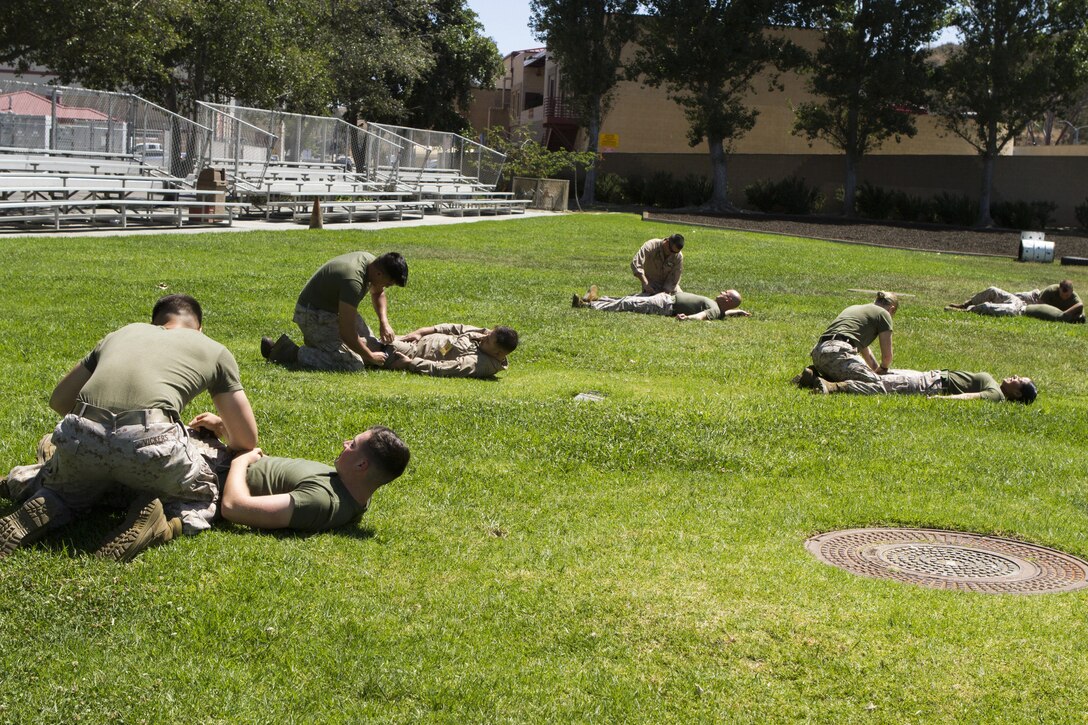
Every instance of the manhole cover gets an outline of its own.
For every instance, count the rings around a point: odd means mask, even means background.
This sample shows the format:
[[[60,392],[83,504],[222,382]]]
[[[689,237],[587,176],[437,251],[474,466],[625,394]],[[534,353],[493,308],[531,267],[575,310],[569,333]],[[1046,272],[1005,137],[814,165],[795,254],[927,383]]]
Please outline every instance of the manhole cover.
[[[860,575],[921,585],[933,588],[988,593],[1030,594],[1068,591],[1088,587],[1088,562],[1056,550],[1012,540],[944,530],[873,528],[827,532],[808,539],[805,547],[821,561]]]

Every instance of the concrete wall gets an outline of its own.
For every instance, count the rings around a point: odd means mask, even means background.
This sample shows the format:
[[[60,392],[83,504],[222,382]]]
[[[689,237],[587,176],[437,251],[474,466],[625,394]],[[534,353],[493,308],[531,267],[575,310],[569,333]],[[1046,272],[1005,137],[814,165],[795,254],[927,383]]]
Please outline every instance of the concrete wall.
[[[1085,203],[1088,196],[1088,156],[1002,156],[996,162],[993,201],[1051,201],[1059,206],[1052,216],[1058,225],[1075,225],[1074,206]],[[884,155],[864,158],[859,173],[859,180],[926,198],[945,192],[977,198],[981,180],[981,162],[977,156],[945,155]],[[827,200],[825,210],[834,214],[841,208],[835,200],[835,191],[843,185],[844,157],[821,154],[794,155],[772,154],[733,154],[728,160],[729,199],[738,206],[745,207],[744,187],[756,181],[776,180],[795,175],[820,188]],[[699,157],[689,154],[629,154],[620,152],[606,154],[599,172],[631,176],[649,176],[657,172],[667,172],[679,179],[689,175],[710,176],[709,154]]]

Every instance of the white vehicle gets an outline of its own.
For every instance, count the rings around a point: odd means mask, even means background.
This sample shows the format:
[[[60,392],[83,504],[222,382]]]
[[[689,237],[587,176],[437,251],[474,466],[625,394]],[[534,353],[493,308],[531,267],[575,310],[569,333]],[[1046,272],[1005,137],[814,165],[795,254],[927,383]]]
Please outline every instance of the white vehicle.
[[[164,157],[164,151],[161,143],[153,142],[135,144],[133,148],[133,155],[138,159],[150,162],[161,161]]]

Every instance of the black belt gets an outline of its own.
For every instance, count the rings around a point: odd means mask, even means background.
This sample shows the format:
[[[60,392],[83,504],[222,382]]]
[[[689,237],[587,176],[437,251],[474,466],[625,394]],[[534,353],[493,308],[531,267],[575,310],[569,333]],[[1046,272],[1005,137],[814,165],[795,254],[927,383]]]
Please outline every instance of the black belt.
[[[825,334],[818,339],[820,343],[828,341],[840,341],[849,343],[856,347],[858,346],[858,341],[844,334]]]
[[[76,403],[70,414],[111,427],[118,427],[130,425],[148,425],[160,423],[173,423],[179,421],[179,416],[173,411],[162,409],[152,409],[125,411],[117,413],[84,403]]]

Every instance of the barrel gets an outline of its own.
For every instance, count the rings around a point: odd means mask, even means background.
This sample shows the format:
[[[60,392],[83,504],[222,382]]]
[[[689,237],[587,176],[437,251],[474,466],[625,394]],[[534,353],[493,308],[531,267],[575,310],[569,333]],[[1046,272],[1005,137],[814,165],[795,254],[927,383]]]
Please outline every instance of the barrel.
[[[1033,262],[1052,263],[1054,256],[1054,243],[1045,241],[1043,232],[1022,232],[1018,259],[1023,262]]]

